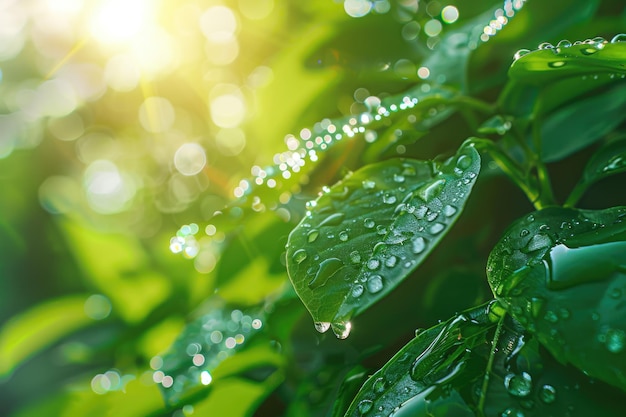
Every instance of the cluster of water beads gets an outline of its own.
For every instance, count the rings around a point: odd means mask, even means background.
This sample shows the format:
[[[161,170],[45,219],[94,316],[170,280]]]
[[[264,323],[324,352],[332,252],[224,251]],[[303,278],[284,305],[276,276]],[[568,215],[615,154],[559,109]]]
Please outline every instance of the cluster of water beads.
[[[489,23],[485,25],[480,36],[481,41],[486,42],[495,35],[508,24],[510,18],[514,17],[517,11],[518,11],[525,5],[525,0],[505,0],[502,8],[498,8],[494,13],[494,18]]]
[[[184,256],[190,259],[195,257],[199,251],[199,245],[195,236],[199,231],[198,224],[192,223],[187,225],[183,225],[177,232],[175,236],[170,239],[170,245],[169,247],[172,252],[176,254],[182,252]]]
[[[558,54],[565,51],[573,46],[584,45],[589,45],[589,47],[580,49],[580,53],[584,55],[592,55],[603,49],[609,43],[614,44],[624,42],[626,42],[626,34],[617,34],[609,41],[602,37],[597,37],[580,41],[571,42],[568,40],[561,40],[556,45],[546,42],[539,44],[536,50],[550,50],[556,54]],[[524,56],[534,51],[528,49],[519,49],[514,55],[514,59],[515,61]],[[565,61],[556,61],[550,64],[554,69],[566,65]]]
[[[245,342],[250,337],[261,329],[263,325],[262,319],[245,313],[237,309],[230,311],[217,308],[190,325],[183,335],[176,341],[172,350],[165,355],[153,357],[150,363],[153,370],[153,381],[168,389],[167,397],[174,401],[177,396],[186,392],[192,387],[211,384],[213,379],[211,372],[223,361],[234,354]]]

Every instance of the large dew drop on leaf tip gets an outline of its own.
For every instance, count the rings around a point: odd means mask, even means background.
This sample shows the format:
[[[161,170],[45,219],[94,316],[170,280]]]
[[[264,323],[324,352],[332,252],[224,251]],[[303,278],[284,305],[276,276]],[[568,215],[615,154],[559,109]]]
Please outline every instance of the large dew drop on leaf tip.
[[[343,322],[331,323],[331,327],[333,332],[338,339],[346,339],[350,334],[352,326],[351,322],[347,321]]]

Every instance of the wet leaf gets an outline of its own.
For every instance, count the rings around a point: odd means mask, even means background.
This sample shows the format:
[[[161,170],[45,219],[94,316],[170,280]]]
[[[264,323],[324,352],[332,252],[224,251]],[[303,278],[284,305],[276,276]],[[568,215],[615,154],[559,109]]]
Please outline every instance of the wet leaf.
[[[518,321],[535,334],[540,342],[562,363],[571,363],[589,375],[626,390],[626,271],[626,207],[617,207],[600,211],[551,208],[534,213],[516,222],[492,251],[488,263],[488,278],[495,295]]]
[[[626,137],[622,137],[605,145],[594,153],[586,165],[583,175],[583,181],[589,185],[609,176],[624,172],[626,171]]]
[[[316,200],[309,203],[310,212],[290,234],[286,254],[288,272],[298,294],[310,312],[319,331],[325,331],[332,326],[338,337],[348,337],[350,318],[366,309],[394,288],[420,264],[448,231],[462,211],[480,169],[480,156],[472,145],[462,146],[457,155],[442,163],[404,159],[394,159],[367,166],[353,173],[328,189]]]
[[[575,369],[558,364],[511,316],[500,317],[501,308],[492,302],[469,310],[441,324],[420,333],[406,345],[384,366],[367,380],[352,403],[345,417],[359,417],[373,415],[383,415],[392,417],[461,416],[586,416],[601,409],[603,414],[617,416],[625,411],[623,395],[613,388],[589,378]]]
[[[562,41],[555,45],[543,42],[536,51],[521,50],[516,54],[516,58],[509,70],[509,75],[511,79],[534,85],[544,85],[568,77],[581,76],[596,76],[600,74],[611,74],[619,76],[626,73],[626,42],[620,42],[616,35],[614,42],[608,42],[602,38],[596,38],[576,44],[566,41]]]

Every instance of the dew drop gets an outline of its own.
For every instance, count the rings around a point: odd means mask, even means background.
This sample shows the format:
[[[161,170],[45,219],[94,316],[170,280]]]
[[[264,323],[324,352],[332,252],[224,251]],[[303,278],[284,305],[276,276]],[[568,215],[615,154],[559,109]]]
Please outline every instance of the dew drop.
[[[525,372],[520,373],[522,374],[514,374],[512,373],[505,376],[504,383],[505,387],[509,393],[513,396],[518,397],[526,397],[531,393],[532,389],[532,379],[531,375]]]
[[[446,217],[450,217],[454,215],[457,211],[457,210],[454,206],[450,205],[446,205],[443,209],[443,212]]]
[[[510,407],[506,409],[500,414],[500,417],[525,417],[525,414],[520,410],[516,408]]]
[[[364,221],[364,227],[370,229],[375,227],[375,222],[374,220],[370,218],[366,218]]]
[[[526,229],[522,229],[520,232],[520,237],[523,237],[521,238],[528,236],[530,232]]]
[[[439,213],[435,211],[428,211],[426,215],[426,220],[430,222],[434,220],[438,217]]]
[[[393,178],[394,182],[399,183],[403,183],[405,182],[405,178],[404,175],[398,174],[394,174]]]
[[[572,46],[572,43],[568,40],[562,40],[557,43],[557,48],[568,48]]]
[[[514,60],[518,60],[519,59],[523,56],[531,52],[530,50],[526,49],[519,49],[514,55]]]
[[[538,48],[540,50],[551,49],[555,48],[553,47],[555,46],[548,42],[544,42],[540,44],[539,43]]]
[[[548,63],[548,66],[552,68],[558,68],[562,67],[566,65],[566,62],[564,61],[552,61]]]
[[[412,251],[414,254],[418,254],[423,252],[425,250],[426,246],[426,240],[422,237],[418,237],[412,240]]]
[[[523,251],[527,253],[547,248],[553,243],[551,239],[547,234],[538,233],[532,237],[524,248]]]
[[[606,347],[609,351],[613,353],[617,353],[621,352],[624,348],[626,340],[626,335],[624,331],[617,329],[610,329],[606,332],[605,341]]]
[[[346,242],[349,238],[348,233],[345,231],[341,231],[339,234],[339,238],[342,242]]]
[[[361,256],[359,252],[355,250],[356,251],[352,251],[349,255],[350,261],[354,264],[359,264],[361,261]]]
[[[383,202],[386,204],[395,204],[397,200],[397,199],[394,194],[389,193],[385,193],[383,196]]]
[[[318,288],[326,284],[326,282],[340,270],[344,267],[343,263],[340,259],[336,258],[330,258],[321,262],[318,270],[314,277],[307,285],[312,289]]]
[[[360,284],[356,284],[352,289],[352,296],[356,298],[360,297],[363,293],[364,291],[364,287]]]
[[[394,268],[397,263],[397,257],[393,255],[390,255],[385,261],[385,266],[389,268]]]
[[[373,402],[370,400],[365,399],[367,400],[363,400],[357,405],[357,409],[360,414],[363,415],[367,413],[371,410],[373,406]]]
[[[334,226],[338,225],[342,222],[345,217],[345,213],[334,213],[325,218],[321,223],[320,221],[319,227],[326,226]]]
[[[378,259],[374,258],[367,260],[367,268],[370,270],[374,270],[378,269],[380,265],[380,261]]]
[[[549,404],[553,403],[556,399],[556,390],[553,386],[549,385],[545,384],[547,385],[543,385],[539,393],[539,397],[541,401],[547,404]]]
[[[367,288],[369,292],[373,294],[377,293],[382,290],[383,286],[383,280],[381,276],[379,275],[373,275],[368,279],[367,284]]]
[[[445,225],[441,223],[435,223],[429,227],[429,232],[434,235],[436,235],[443,231],[445,227]]]
[[[340,322],[336,323],[333,323],[330,325],[335,336],[340,339],[345,339],[349,336],[351,329],[351,323],[349,322]]]
[[[377,234],[380,235],[385,235],[387,233],[387,229],[386,227],[382,225],[378,225],[376,228]]]
[[[416,191],[416,193],[423,201],[428,202],[432,201],[436,197],[441,194],[442,191],[446,182],[445,179],[439,179],[429,184],[426,184]]]
[[[583,55],[588,56],[592,55],[598,52],[598,49],[589,47],[585,47],[587,48],[582,48],[580,51]]]
[[[304,249],[300,249],[293,253],[293,260],[298,264],[302,263],[307,257],[307,253]]]
[[[370,180],[363,180],[362,183],[362,185],[364,189],[374,189],[376,185],[376,184],[374,181]]]
[[[622,290],[618,288],[614,288],[610,291],[609,296],[614,299],[619,299],[622,295]]]
[[[613,43],[626,42],[626,34],[622,33],[620,34],[618,34],[613,37],[610,42]]]
[[[316,229],[311,229],[307,234],[307,240],[310,244],[311,243],[315,242],[319,235],[319,231]]]
[[[317,322],[314,324],[316,330],[321,333],[324,333],[330,329],[331,324],[328,322]]]
[[[551,311],[547,311],[544,316],[544,319],[549,322],[551,323],[555,323],[558,321],[558,317],[555,312]]]
[[[373,388],[375,392],[380,394],[380,393],[384,392],[386,386],[385,379],[382,377],[380,377],[376,379],[373,384]]]

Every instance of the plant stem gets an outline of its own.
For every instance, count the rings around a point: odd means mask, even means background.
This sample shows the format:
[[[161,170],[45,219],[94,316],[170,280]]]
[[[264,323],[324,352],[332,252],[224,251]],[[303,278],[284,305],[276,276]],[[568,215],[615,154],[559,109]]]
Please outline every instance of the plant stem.
[[[496,106],[494,105],[472,97],[466,96],[456,96],[451,101],[452,104],[456,104],[472,109],[485,114],[490,115],[495,112]]]
[[[498,343],[503,326],[506,315],[507,314],[503,314],[500,318],[497,325],[492,341],[492,345],[487,365],[485,374],[481,388],[479,401],[478,404],[478,411],[480,416],[483,417],[485,416],[484,411],[484,405],[486,398],[486,393],[488,388],[491,370],[492,370],[494,360],[497,349]]]
[[[547,168],[541,158],[542,150],[541,124],[543,105],[543,98],[541,94],[538,95],[535,106],[533,110],[534,118],[532,122],[532,133],[533,143],[536,150],[535,165],[537,173],[537,177],[539,184],[540,192],[537,200],[533,202],[536,209],[539,210],[547,206],[556,204]]]
[[[572,207],[576,205],[580,199],[584,194],[590,184],[585,181],[579,181],[569,195],[564,204],[564,207]]]

